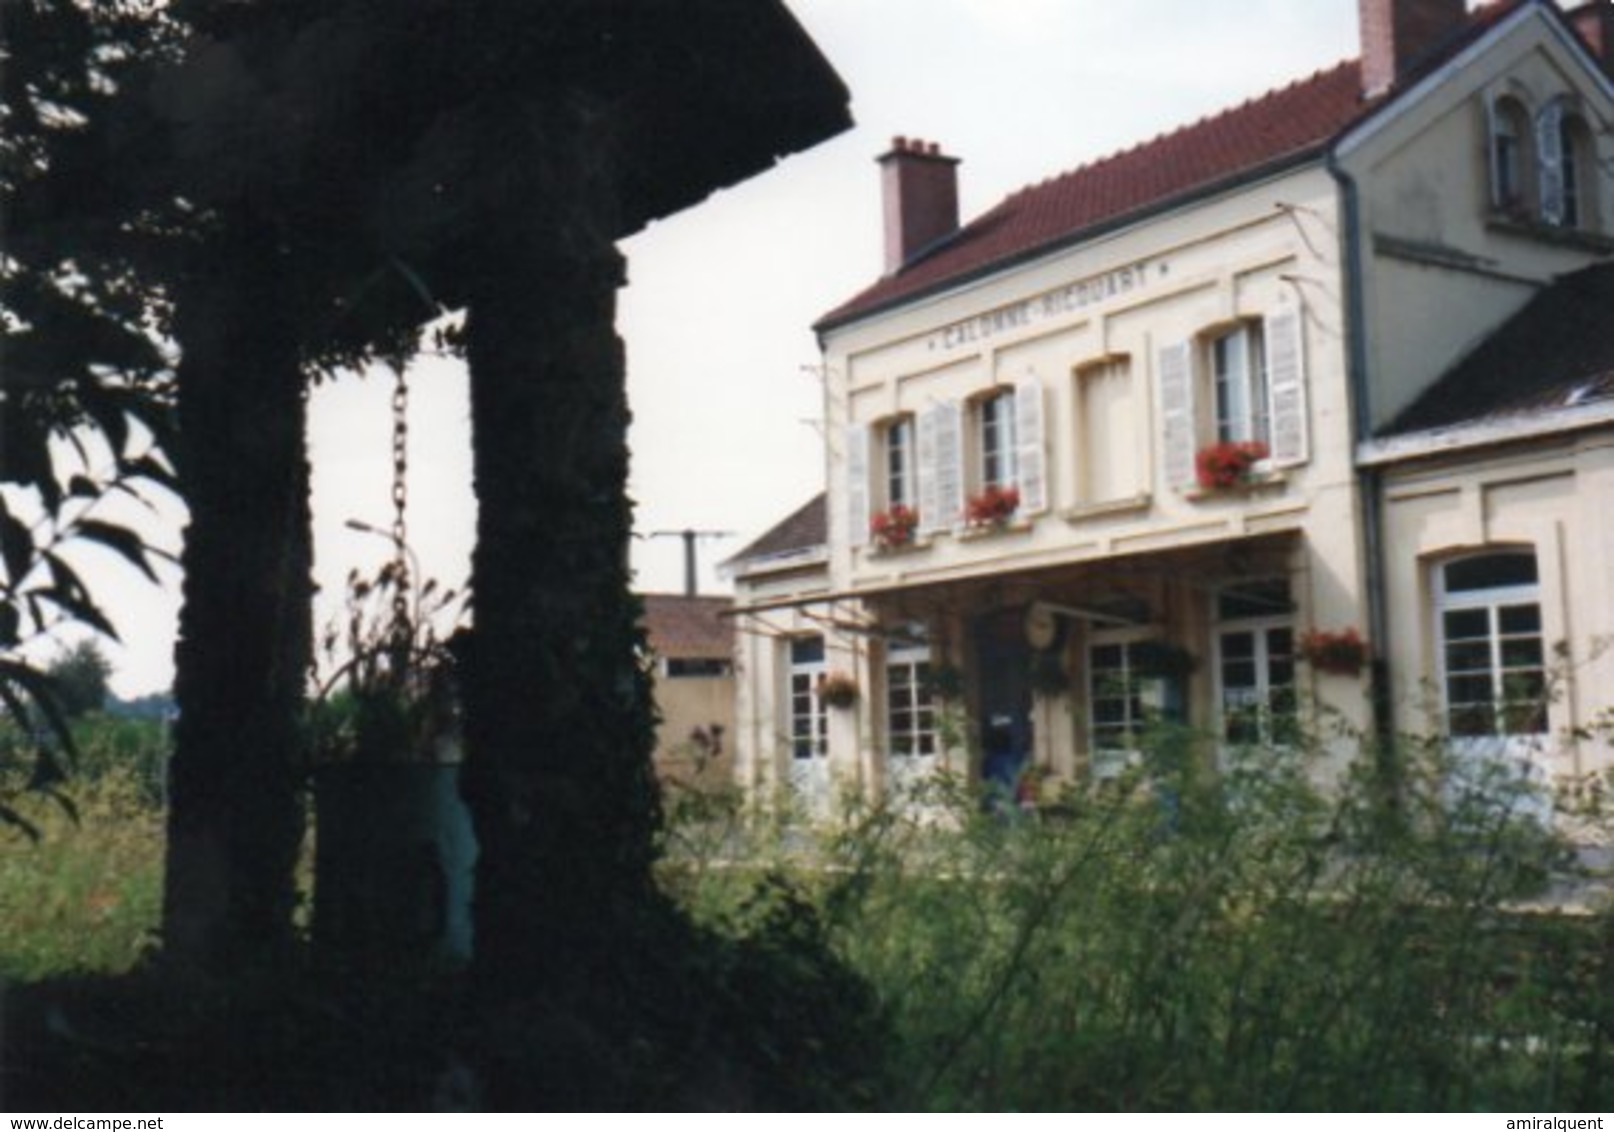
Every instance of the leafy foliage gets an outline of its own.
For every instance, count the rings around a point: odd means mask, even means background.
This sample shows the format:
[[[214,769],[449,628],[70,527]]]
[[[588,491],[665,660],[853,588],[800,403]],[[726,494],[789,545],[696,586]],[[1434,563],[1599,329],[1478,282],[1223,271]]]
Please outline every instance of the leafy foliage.
[[[155,334],[167,315],[161,294],[140,280],[127,254],[123,232],[132,215],[104,211],[92,199],[106,178],[88,175],[76,155],[114,102],[136,61],[162,51],[168,25],[153,6],[128,3],[80,4],[67,0],[4,0],[0,5],[0,212],[9,222],[0,268],[0,472],[0,701],[12,722],[32,744],[22,788],[50,791],[61,780],[73,740],[53,683],[28,657],[27,644],[75,623],[115,637],[115,628],[80,573],[83,548],[96,547],[155,579],[154,554],[116,508],[175,484],[165,450],[172,440],[171,369]],[[0,794],[0,821],[34,828],[16,807],[18,766],[0,766],[8,786]]]
[[[105,708],[110,694],[109,679],[112,673],[112,664],[94,640],[86,639],[72,646],[48,665],[47,673],[54,684],[58,705],[63,713],[71,719]]]
[[[1244,751],[1223,776],[1207,776],[1184,751],[1185,735],[1157,733],[1140,768],[1112,789],[1070,791],[1053,807],[1020,816],[985,810],[973,789],[944,781],[901,805],[853,808],[836,828],[785,828],[713,812],[669,842],[668,882],[703,923],[729,924],[782,875],[831,950],[871,987],[889,1024],[882,1105],[900,1110],[1510,1109],[1606,1106],[1614,1010],[1606,939],[1610,918],[1577,910],[1587,893],[1563,844],[1540,824],[1517,779],[1502,774],[1453,793],[1450,767],[1429,749],[1413,750],[1404,822],[1377,821],[1367,782],[1348,782],[1338,795],[1315,789],[1297,752]]]

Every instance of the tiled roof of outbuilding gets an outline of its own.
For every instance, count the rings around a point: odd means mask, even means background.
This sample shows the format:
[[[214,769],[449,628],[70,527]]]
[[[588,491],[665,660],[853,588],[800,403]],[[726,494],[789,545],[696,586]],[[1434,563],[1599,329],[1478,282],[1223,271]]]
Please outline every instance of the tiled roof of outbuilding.
[[[645,594],[642,598],[644,613],[643,621],[649,645],[657,655],[666,658],[729,658],[733,651],[733,625],[731,619],[722,615],[730,609],[732,602],[728,597]]]
[[[1498,0],[1470,14],[1468,27],[1387,96],[1363,98],[1360,61],[1350,60],[1143,143],[1016,192],[899,271],[884,278],[818,320],[817,329],[826,330],[856,318],[1135,221],[1152,212],[1321,154],[1344,131],[1390,101],[1414,80],[1441,63],[1526,0]]]
[[[1420,395],[1379,434],[1386,437],[1587,405],[1600,401],[1614,401],[1614,329],[1608,318],[1614,307],[1614,264],[1604,263],[1573,272],[1538,293],[1523,309]]]

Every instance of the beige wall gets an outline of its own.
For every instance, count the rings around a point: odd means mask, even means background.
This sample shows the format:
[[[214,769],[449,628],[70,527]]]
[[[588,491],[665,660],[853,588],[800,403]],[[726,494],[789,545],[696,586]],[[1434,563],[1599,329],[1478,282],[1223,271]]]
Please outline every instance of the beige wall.
[[[1345,385],[1335,191],[1328,174],[1315,168],[1268,182],[1093,243],[1012,274],[838,332],[829,337],[832,571],[837,584],[857,588],[952,579],[1226,538],[1264,529],[1314,526],[1331,532],[1348,523],[1350,468],[1349,404]],[[917,550],[892,556],[854,545],[848,502],[847,427],[867,427],[945,400],[967,404],[974,395],[1030,377],[1042,385],[1047,506],[1003,535],[981,539],[961,529],[934,534]],[[1187,342],[1194,350],[1201,439],[1208,428],[1210,396],[1203,344],[1215,330],[1286,309],[1301,315],[1309,453],[1263,492],[1235,501],[1165,484],[1158,360],[1161,346]],[[1067,313],[1030,315],[1024,324],[973,342],[959,342],[958,327],[984,311],[1042,310],[1069,285],[1113,281],[1127,288]],[[1107,497],[1093,498],[1087,451],[1094,433],[1128,466],[1110,474]],[[1093,394],[1086,378],[1107,361],[1123,371],[1124,394]],[[1351,555],[1328,548],[1329,560],[1349,572]],[[1088,412],[1103,413],[1101,427],[1088,420]]]
[[[1439,705],[1437,628],[1432,600],[1434,571],[1446,560],[1485,548],[1528,547],[1537,555],[1544,640],[1562,653],[1553,663],[1554,700],[1548,709],[1552,740],[1542,755],[1546,768],[1559,777],[1603,771],[1614,765],[1608,741],[1571,742],[1570,729],[1590,727],[1614,705],[1614,593],[1610,567],[1614,547],[1609,516],[1614,516],[1614,429],[1527,447],[1496,445],[1470,454],[1407,462],[1388,472],[1384,507],[1386,540],[1395,550],[1387,577],[1390,622],[1396,627],[1390,657],[1401,724],[1413,730],[1432,724],[1425,712]]]

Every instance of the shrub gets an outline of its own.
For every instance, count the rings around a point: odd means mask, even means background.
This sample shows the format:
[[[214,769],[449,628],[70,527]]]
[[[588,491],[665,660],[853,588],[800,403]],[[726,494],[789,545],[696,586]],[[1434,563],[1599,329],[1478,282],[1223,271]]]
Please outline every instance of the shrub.
[[[132,967],[153,942],[161,909],[162,813],[153,802],[149,784],[134,767],[110,767],[94,777],[77,776],[66,785],[71,809],[46,796],[26,800],[28,819],[39,829],[36,841],[15,829],[0,829],[5,844],[0,850],[0,978],[33,979],[73,972],[117,973]]]
[[[1222,774],[1208,774],[1205,753],[1181,730],[1152,736],[1137,769],[1105,791],[1071,788],[1046,817],[983,811],[981,798],[945,787],[903,806],[854,807],[828,829],[757,827],[749,850],[731,825],[722,845],[727,861],[764,860],[812,910],[824,940],[869,985],[892,1032],[883,1047],[886,1108],[1013,1110],[1082,1109],[1455,1109],[1606,1106],[1607,1034],[1614,1015],[1598,919],[1561,913],[1538,899],[1549,881],[1566,879],[1564,848],[1536,819],[1505,775],[1456,795],[1432,748],[1414,752],[1400,809],[1385,813],[1362,776],[1325,795],[1314,789],[1297,752],[1228,751]],[[710,922],[745,899],[734,869],[702,869],[672,852],[685,903]]]

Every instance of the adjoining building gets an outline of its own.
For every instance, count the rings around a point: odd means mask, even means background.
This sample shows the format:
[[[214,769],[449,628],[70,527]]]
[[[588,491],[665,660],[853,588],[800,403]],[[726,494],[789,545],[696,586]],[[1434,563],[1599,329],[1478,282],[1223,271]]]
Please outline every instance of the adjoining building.
[[[1601,50],[1614,47],[1614,5],[1602,0],[1566,14],[1544,0],[1504,0],[1468,13],[1460,0],[1361,0],[1362,56],[1018,193],[961,227],[955,159],[930,142],[898,138],[880,160],[887,222],[885,275],[818,321],[827,381],[827,492],[732,560],[741,633],[737,774],[759,794],[790,788],[817,807],[843,788],[874,795],[943,767],[1007,782],[1027,763],[1072,780],[1113,776],[1131,761],[1143,720],[1164,713],[1233,743],[1281,746],[1324,705],[1360,731],[1439,731],[1462,753],[1561,781],[1605,770],[1614,758],[1605,739],[1576,738],[1614,699],[1614,571],[1614,332],[1602,315],[1614,293],[1613,89]],[[1343,743],[1324,773],[1340,771],[1355,748]]]
[[[654,759],[658,776],[665,782],[705,789],[733,783],[733,738],[735,710],[734,648],[735,638],[730,599],[692,594],[642,594],[643,618],[659,718]]]

